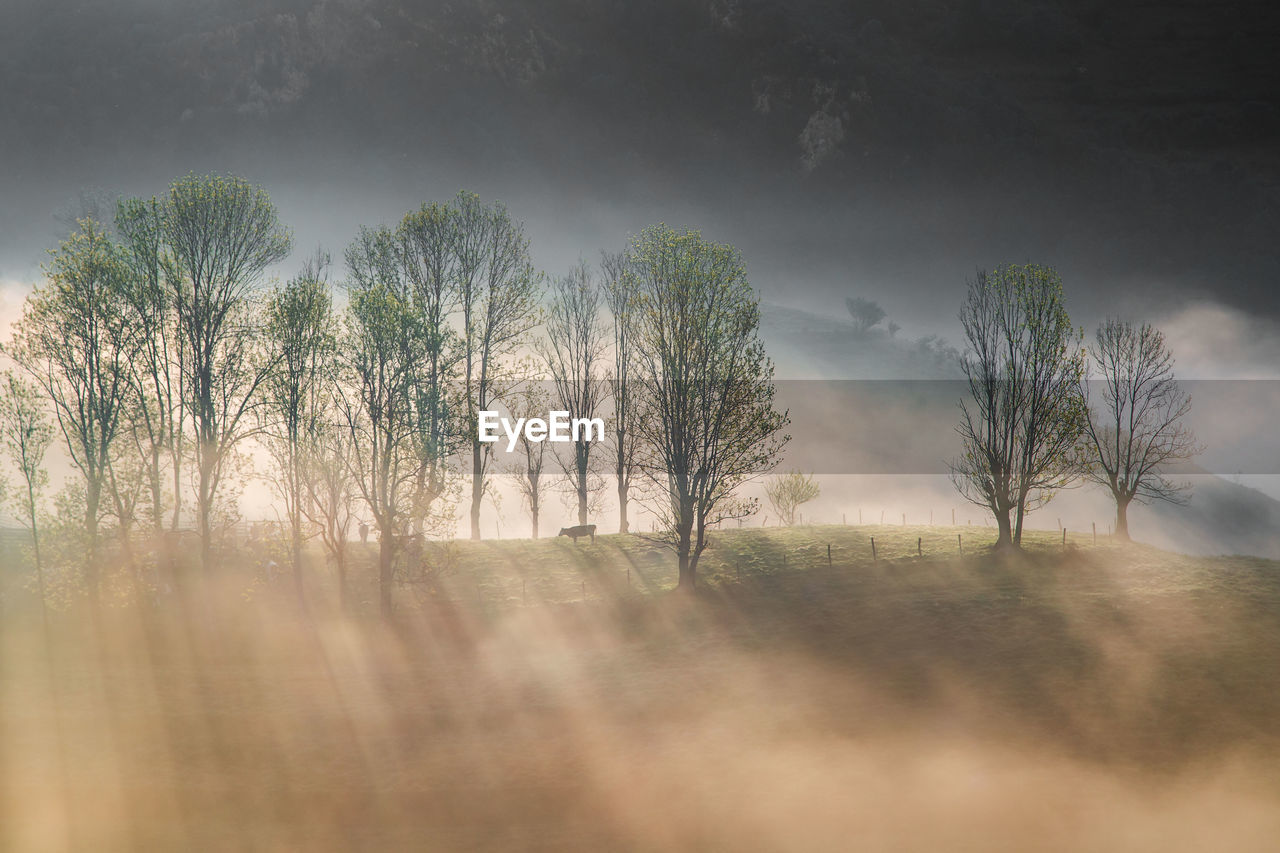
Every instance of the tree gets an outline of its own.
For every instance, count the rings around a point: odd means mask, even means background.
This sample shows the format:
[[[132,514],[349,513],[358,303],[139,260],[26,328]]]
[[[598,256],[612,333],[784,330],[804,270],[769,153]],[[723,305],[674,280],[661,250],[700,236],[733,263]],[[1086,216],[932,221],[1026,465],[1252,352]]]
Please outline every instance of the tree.
[[[287,256],[292,238],[279,222],[277,212],[265,191],[238,177],[189,175],[172,183],[163,207],[164,238],[173,255],[176,274],[170,282],[178,331],[183,343],[184,391],[193,428],[197,482],[196,499],[202,566],[210,568],[213,510],[226,461],[239,442],[251,434],[249,415],[259,399],[257,390],[268,374],[268,366],[254,352],[261,333],[260,312],[254,310],[258,284],[267,267]]]
[[[115,214],[116,228],[124,253],[127,275],[126,298],[129,322],[137,328],[142,344],[131,379],[132,391],[129,409],[129,431],[136,450],[142,461],[147,489],[151,525],[156,542],[162,541],[166,466],[168,471],[172,512],[170,527],[175,531],[180,523],[182,503],[182,473],[186,414],[182,367],[185,362],[183,339],[178,333],[171,282],[178,275],[164,240],[164,207],[157,199],[122,199]]]
[[[581,262],[553,285],[547,323],[548,341],[540,348],[548,366],[555,389],[557,405],[572,419],[594,419],[605,393],[605,387],[598,374],[606,346],[603,328],[599,320],[601,295],[586,264]],[[593,439],[588,430],[575,431],[567,459],[561,459],[562,467],[575,492],[579,526],[588,524],[590,497],[601,488],[592,466]]]
[[[521,461],[510,466],[509,471],[515,478],[518,489],[530,513],[531,525],[531,538],[539,539],[539,523],[545,477],[544,473],[547,442],[530,440],[526,431],[522,430],[518,433]],[[520,390],[511,396],[509,406],[512,416],[518,418],[527,418],[546,415],[550,397],[537,380],[530,378]]]
[[[772,467],[789,436],[779,434],[790,420],[774,409],[773,366],[759,337],[760,310],[739,253],[730,246],[705,240],[695,231],[678,232],[662,224],[644,229],[629,245],[629,259],[637,279],[636,342],[643,392],[653,412],[643,425],[647,451],[643,469],[666,497],[660,508],[668,519],[679,561],[679,586],[693,589],[698,561],[705,546],[708,527],[728,518],[742,517],[755,509],[752,502],[733,498],[738,485]]]
[[[386,228],[363,228],[345,253],[351,280],[340,354],[344,374],[337,403],[349,438],[353,474],[356,487],[372,515],[379,534],[379,582],[381,614],[386,617],[391,615],[395,557],[412,513],[412,496],[420,462],[414,447],[414,387],[425,355],[421,316],[414,310],[411,296],[404,282],[395,233]]]
[[[515,375],[510,359],[523,343],[526,334],[539,324],[538,299],[542,279],[534,272],[522,224],[515,222],[501,203],[484,206],[476,194],[461,192],[454,201],[454,272],[463,319],[462,366],[467,428],[470,435],[472,466],[472,487],[470,499],[470,538],[480,539],[480,508],[487,486],[487,469],[492,446],[479,440],[478,412],[492,407],[510,387]]]
[[[981,273],[971,282],[960,316],[970,348],[961,361],[971,399],[960,402],[962,417],[958,430],[963,442],[963,456],[952,463],[952,481],[965,498],[992,511],[999,527],[998,548],[1019,547],[1025,514],[1051,499],[1058,489],[1070,484],[1079,474],[1078,441],[1085,427],[1084,405],[1078,388],[1084,369],[1079,333],[1072,328],[1062,300],[1062,285],[1057,273],[1048,267],[1008,265]]]
[[[636,279],[628,264],[626,252],[604,253],[602,260],[605,298],[612,317],[613,345],[612,349],[613,363],[611,387],[613,403],[612,432],[619,515],[619,533],[629,533],[628,506],[639,446],[638,423],[642,416],[641,400],[637,392],[637,383],[633,377],[637,360],[633,330],[637,293]]]
[[[40,545],[39,512],[41,495],[48,482],[48,475],[44,465],[44,457],[54,437],[53,429],[41,407],[41,400],[36,387],[22,381],[12,372],[6,371],[0,378],[0,438],[9,457],[22,479],[22,490],[13,501],[19,517],[31,533],[39,593],[43,610],[46,606],[46,589]]]
[[[347,587],[347,545],[358,496],[354,473],[356,469],[349,434],[344,425],[325,418],[309,442],[300,449],[300,478],[303,489],[301,508],[307,519],[317,528],[323,547],[333,561],[337,574],[340,610],[346,611],[349,607],[349,595]],[[332,415],[333,400],[326,408],[326,415]]]
[[[856,332],[860,334],[867,332],[886,317],[886,312],[874,301],[860,297],[846,298],[846,306],[852,319]]]
[[[331,387],[336,334],[327,270],[330,258],[319,251],[305,264],[301,273],[273,292],[267,300],[265,330],[272,368],[262,385],[264,398],[263,417],[266,422],[267,446],[276,464],[276,482],[289,519],[292,570],[299,601],[304,601],[301,573],[304,509],[308,495],[304,485],[304,467],[313,447],[319,443]]]
[[[126,408],[134,362],[140,346],[139,331],[128,322],[125,264],[121,250],[93,220],[81,220],[79,229],[55,252],[46,270],[47,284],[37,287],[28,298],[13,338],[12,356],[33,377],[50,400],[72,464],[83,475],[85,494],[83,521],[87,547],[84,556],[84,578],[93,602],[97,602],[99,589],[98,534],[104,488],[110,471],[113,449]]]
[[[820,487],[812,475],[807,475],[799,471],[793,471],[787,474],[770,477],[765,484],[766,495],[771,505],[781,522],[789,526],[794,524],[797,509],[803,504],[816,499],[820,493]]]
[[[413,446],[419,462],[414,487],[412,525],[419,534],[425,529],[436,502],[448,491],[449,459],[457,450],[464,434],[457,415],[465,406],[457,405],[455,376],[462,349],[456,333],[450,328],[449,319],[458,302],[456,242],[456,216],[448,204],[429,204],[404,216],[397,231],[399,258],[412,307],[420,319],[424,358],[420,368],[420,377],[413,385],[412,427]]]
[[[1194,437],[1182,422],[1191,405],[1191,397],[1180,389],[1173,376],[1173,359],[1162,333],[1148,324],[1138,325],[1110,318],[1098,328],[1090,354],[1101,375],[1102,400],[1098,411],[1090,410],[1087,422],[1088,442],[1093,452],[1091,462],[1085,469],[1087,478],[1109,488],[1117,507],[1116,536],[1129,540],[1127,510],[1133,500],[1143,503],[1156,500],[1185,503],[1189,485],[1172,483],[1161,471],[1171,463],[1192,458],[1199,450]],[[1082,386],[1087,401],[1091,383],[1086,382]]]

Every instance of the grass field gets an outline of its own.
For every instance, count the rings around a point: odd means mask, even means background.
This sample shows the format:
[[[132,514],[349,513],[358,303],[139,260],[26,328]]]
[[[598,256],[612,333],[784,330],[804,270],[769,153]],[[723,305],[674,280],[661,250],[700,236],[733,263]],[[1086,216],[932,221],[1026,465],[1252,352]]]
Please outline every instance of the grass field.
[[[1280,836],[1280,580],[1277,564],[1248,558],[1192,558],[1086,538],[1034,532],[1025,558],[1004,561],[987,553],[994,532],[983,528],[831,527],[718,531],[702,565],[703,588],[695,597],[669,593],[676,575],[670,550],[641,537],[455,543],[436,556],[450,566],[433,592],[402,592],[397,620],[339,619],[319,599],[304,616],[283,593],[233,577],[211,581],[146,616],[130,609],[56,613],[47,651],[37,615],[11,613],[0,637],[0,850],[170,850],[522,849],[549,850],[1268,850]],[[372,543],[354,555],[358,599],[371,601]]]

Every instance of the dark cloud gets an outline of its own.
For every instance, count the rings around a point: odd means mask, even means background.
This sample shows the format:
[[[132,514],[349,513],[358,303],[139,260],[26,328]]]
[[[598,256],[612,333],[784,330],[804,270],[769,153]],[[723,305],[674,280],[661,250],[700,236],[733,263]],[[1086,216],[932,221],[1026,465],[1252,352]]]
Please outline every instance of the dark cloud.
[[[1103,314],[1117,296],[1170,303],[1206,293],[1238,309],[1275,315],[1280,171],[1279,71],[1273,58],[1280,13],[1262,4],[1197,2],[1168,7],[1097,2],[780,2],[760,0],[404,3],[387,0],[97,0],[9,0],[0,11],[0,153],[0,273],[27,272],[55,226],[52,216],[87,185],[150,193],[187,170],[235,170],[267,184],[295,220],[302,243],[342,241],[358,220],[394,218],[411,204],[467,186],[509,200],[539,240],[541,260],[552,266],[587,256],[654,218],[694,225],[741,246],[766,294],[811,306],[838,305],[851,289],[898,300],[897,315],[951,316],[966,274],[975,266],[1030,259],[1059,265],[1083,314]]]

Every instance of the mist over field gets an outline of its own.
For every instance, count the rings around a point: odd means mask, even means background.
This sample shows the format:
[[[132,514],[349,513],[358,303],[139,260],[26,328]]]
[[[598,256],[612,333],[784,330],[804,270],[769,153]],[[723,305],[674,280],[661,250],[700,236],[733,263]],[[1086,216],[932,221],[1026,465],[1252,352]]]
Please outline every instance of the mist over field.
[[[0,849],[19,851],[282,850],[1265,851],[1280,834],[1280,312],[1280,9],[1239,1],[1161,4],[1052,0],[467,0],[3,0],[0,4]],[[558,411],[605,422],[604,441],[478,440],[480,411],[524,422]]]

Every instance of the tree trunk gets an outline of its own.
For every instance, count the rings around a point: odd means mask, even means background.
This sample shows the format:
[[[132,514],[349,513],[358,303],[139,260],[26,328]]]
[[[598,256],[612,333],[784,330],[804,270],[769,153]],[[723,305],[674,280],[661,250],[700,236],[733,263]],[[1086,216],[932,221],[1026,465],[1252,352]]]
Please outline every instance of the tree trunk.
[[[348,612],[349,608],[345,555],[345,547],[341,546],[335,550],[335,560],[337,572],[339,607],[339,611],[344,614]]]
[[[292,525],[291,538],[291,557],[294,579],[295,590],[299,604],[305,606],[305,597],[302,576],[302,561],[301,557],[302,545],[300,526],[300,519],[295,518]]]
[[[536,540],[539,538],[539,509],[536,500],[531,501],[531,530],[532,538]]]
[[[44,575],[37,520],[37,510],[33,485],[29,479],[27,483],[28,505],[30,517],[32,540],[37,574],[38,590],[41,602],[42,616],[46,633],[46,642],[48,638],[48,610]]]
[[[679,566],[679,573],[678,588],[691,592],[695,589],[696,562],[692,560],[692,511],[686,512],[682,509],[677,525]]]
[[[695,568],[691,563],[691,556],[685,548],[683,544],[679,554],[679,574],[678,589],[682,589],[688,591],[692,591],[695,587]]]
[[[619,532],[626,535],[629,531],[628,510],[628,489],[620,471],[619,474],[618,494],[619,512]]]
[[[998,526],[999,533],[996,545],[996,550],[1012,550],[1016,547],[1013,539],[1009,508],[1006,508],[1001,511],[997,510],[994,513]]]
[[[393,556],[394,544],[393,537],[389,531],[382,531],[380,536],[379,559],[379,575],[380,609],[381,616],[385,619],[392,615]]]
[[[585,460],[579,462],[578,468],[577,487],[578,511],[578,525],[584,525],[588,524],[588,506],[587,473]]]
[[[1128,526],[1127,511],[1131,498],[1120,496],[1116,496],[1117,508],[1117,515],[1115,531],[1115,537],[1119,540],[1125,542],[1131,541]]]
[[[158,445],[153,445],[151,455],[151,469],[148,473],[149,487],[151,493],[152,509],[152,525],[154,537],[159,538],[163,530],[162,487],[161,483],[160,460]]]
[[[201,500],[198,509],[198,530],[200,542],[200,550],[201,570],[206,573],[211,572],[211,515],[207,503]]]
[[[179,530],[181,519],[182,496],[181,489],[181,469],[180,448],[175,449],[173,469],[173,484],[174,504],[171,522],[170,529],[175,532]]]
[[[100,486],[89,482],[86,493],[86,512],[85,527],[88,540],[85,577],[89,590],[91,604],[96,608],[100,601],[100,576],[98,562],[98,517],[101,493]]]
[[[472,468],[473,484],[470,511],[470,539],[475,540],[481,539],[480,522],[480,514],[483,495],[483,482],[482,447],[477,439],[473,444],[473,463]]]
[[[211,552],[212,538],[211,522],[212,494],[212,466],[207,457],[212,451],[206,446],[205,455],[199,462],[199,479],[197,501],[198,521],[201,555],[201,570],[207,574],[212,570]]]

